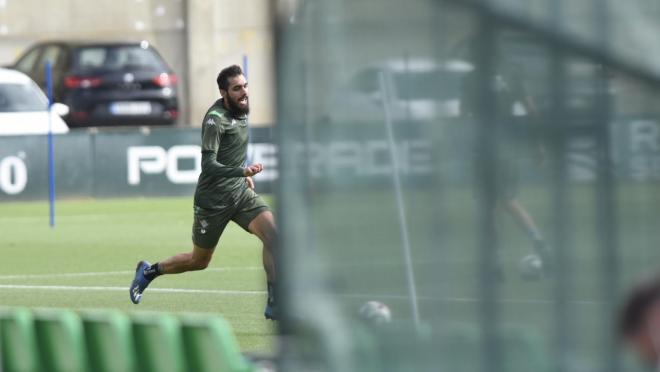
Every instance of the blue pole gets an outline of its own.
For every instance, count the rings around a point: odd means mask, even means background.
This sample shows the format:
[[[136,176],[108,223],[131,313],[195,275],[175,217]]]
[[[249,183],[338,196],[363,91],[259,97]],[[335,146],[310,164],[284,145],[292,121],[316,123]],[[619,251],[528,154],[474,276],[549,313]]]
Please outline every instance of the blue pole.
[[[52,229],[55,225],[55,180],[54,157],[54,140],[52,130],[52,106],[53,102],[52,87],[52,67],[50,61],[47,62],[45,67],[46,71],[45,71],[48,99],[48,151],[48,174],[49,196],[49,224]]]
[[[248,58],[247,54],[244,54],[242,60],[242,64],[243,74],[246,78],[247,80],[248,76]]]

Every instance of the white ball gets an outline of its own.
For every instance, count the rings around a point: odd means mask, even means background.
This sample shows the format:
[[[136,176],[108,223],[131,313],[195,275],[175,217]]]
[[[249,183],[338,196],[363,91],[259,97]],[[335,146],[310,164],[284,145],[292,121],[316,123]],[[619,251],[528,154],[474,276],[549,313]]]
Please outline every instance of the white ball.
[[[536,254],[529,254],[521,259],[519,266],[520,273],[523,279],[532,280],[537,280],[542,278],[543,272],[543,263],[541,258]]]
[[[389,307],[382,303],[377,301],[367,301],[359,310],[359,314],[361,318],[375,324],[379,324],[390,323],[392,316]]]

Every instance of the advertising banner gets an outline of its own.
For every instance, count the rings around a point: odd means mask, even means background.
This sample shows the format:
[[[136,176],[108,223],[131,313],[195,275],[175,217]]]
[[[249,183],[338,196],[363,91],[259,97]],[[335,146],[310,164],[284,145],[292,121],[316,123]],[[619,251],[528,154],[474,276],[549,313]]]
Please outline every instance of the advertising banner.
[[[55,136],[56,193],[58,197],[125,197],[176,196],[193,195],[201,165],[200,128],[144,128],[81,130]],[[360,132],[348,132],[345,139],[324,143],[321,131],[342,128],[316,128],[317,132],[309,142],[299,144],[294,161],[299,162],[315,190],[325,186],[337,187],[333,179],[360,178],[367,185],[388,187],[392,168],[387,141],[373,128],[365,128]],[[419,182],[430,177],[442,177],[449,184],[465,184],[470,177],[474,159],[465,142],[456,137],[458,131],[446,130],[443,138],[432,139],[424,136],[423,126],[398,129],[395,153],[404,182]],[[47,142],[46,136],[14,136],[0,138],[0,201],[46,199],[48,191]],[[660,181],[660,123],[652,119],[632,118],[613,123],[611,127],[615,175],[620,181],[635,182]],[[265,171],[255,177],[258,192],[264,193],[273,192],[278,175],[278,154],[273,128],[254,128],[251,132],[251,141],[248,151],[249,162],[264,164]],[[570,141],[568,158],[569,174],[572,182],[591,182],[596,178],[594,141],[587,136]],[[524,177],[525,173],[535,173],[530,169],[522,169],[523,179],[534,182],[533,177]]]

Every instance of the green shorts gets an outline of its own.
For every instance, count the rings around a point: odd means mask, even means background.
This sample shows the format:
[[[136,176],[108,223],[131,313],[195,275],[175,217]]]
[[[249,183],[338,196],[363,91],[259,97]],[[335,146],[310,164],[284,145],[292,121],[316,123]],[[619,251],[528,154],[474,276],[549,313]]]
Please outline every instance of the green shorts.
[[[498,164],[496,179],[496,196],[498,200],[506,202],[514,199],[518,196],[520,189],[520,176],[517,167],[517,163],[515,160],[507,159],[501,159]]]
[[[209,249],[214,249],[218,243],[220,237],[229,221],[233,221],[249,232],[248,227],[251,222],[255,218],[261,213],[270,210],[262,198],[251,189],[248,188],[230,197],[232,201],[218,209],[210,210],[194,206],[194,221],[192,231],[192,239],[194,244],[199,247]]]

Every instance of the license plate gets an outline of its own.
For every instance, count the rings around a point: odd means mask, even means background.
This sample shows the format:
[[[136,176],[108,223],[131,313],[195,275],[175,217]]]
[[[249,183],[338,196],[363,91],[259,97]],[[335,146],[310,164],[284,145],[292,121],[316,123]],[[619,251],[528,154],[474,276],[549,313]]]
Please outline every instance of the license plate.
[[[110,112],[114,115],[149,115],[152,111],[152,107],[150,102],[115,102],[110,105]]]

